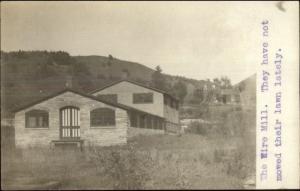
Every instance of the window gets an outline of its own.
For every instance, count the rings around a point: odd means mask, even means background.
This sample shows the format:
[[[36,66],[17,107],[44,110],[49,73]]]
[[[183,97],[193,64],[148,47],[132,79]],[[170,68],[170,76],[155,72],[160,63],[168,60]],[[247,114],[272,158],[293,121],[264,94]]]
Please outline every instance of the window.
[[[90,112],[90,125],[93,126],[114,126],[115,124],[115,111],[113,109],[107,108],[97,108],[99,109],[95,109]]]
[[[139,127],[141,128],[145,128],[145,119],[146,119],[145,115],[140,115],[139,123],[140,121]]]
[[[155,117],[153,123],[154,129],[159,129],[158,122],[159,119]]]
[[[147,116],[146,119],[146,128],[151,129],[152,129],[152,120],[151,116]]]
[[[153,103],[153,93],[134,93],[133,96],[133,103],[139,104],[140,103]]]
[[[105,94],[101,95],[97,95],[98,98],[111,102],[117,103],[117,94]]]
[[[79,108],[71,106],[67,106],[60,109],[60,114],[61,126],[64,127],[76,127],[80,126],[80,112]]]
[[[26,123],[26,128],[48,128],[49,126],[49,115],[47,111],[39,110],[32,110],[25,113]]]
[[[163,129],[163,121],[160,119],[158,119],[158,129]]]
[[[136,113],[132,113],[130,116],[130,122],[131,120],[130,124],[131,122],[131,127],[138,127],[138,117],[139,117]]]

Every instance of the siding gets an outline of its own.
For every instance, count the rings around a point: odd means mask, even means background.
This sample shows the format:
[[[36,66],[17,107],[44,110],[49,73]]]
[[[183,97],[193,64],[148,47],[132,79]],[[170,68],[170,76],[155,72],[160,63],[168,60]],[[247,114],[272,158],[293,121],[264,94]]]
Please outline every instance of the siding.
[[[237,85],[240,89],[240,101],[243,109],[255,109],[256,107],[256,74],[255,74],[242,81],[238,84]]]
[[[126,81],[124,81],[94,93],[93,95],[95,96],[103,94],[116,94],[118,95],[117,102],[126,105],[152,114],[162,117],[164,117],[164,109],[163,94],[159,92],[146,88],[137,85]],[[150,92],[154,93],[153,94],[153,103],[151,104],[133,104],[133,93],[148,93]]]
[[[179,114],[178,110],[175,109],[170,107],[171,106],[164,105],[164,115],[167,122],[178,123],[179,123]]]
[[[60,123],[59,120],[59,111],[61,107],[68,106],[74,106],[80,108],[80,122],[81,120],[80,129],[81,139],[84,140],[84,145],[93,145],[106,146],[116,144],[125,144],[127,141],[127,129],[129,121],[128,115],[126,111],[122,109],[113,107],[105,104],[82,96],[71,92],[66,92],[57,96],[35,105],[15,113],[15,138],[17,147],[39,147],[50,146],[50,142],[53,140],[58,140],[60,135],[59,134]],[[99,107],[106,107],[110,108],[115,109],[116,117],[116,125],[112,127],[102,127],[90,128],[90,111]],[[41,129],[33,129],[25,128],[25,112],[26,112],[32,109],[40,109],[45,110],[49,112],[49,128]]]

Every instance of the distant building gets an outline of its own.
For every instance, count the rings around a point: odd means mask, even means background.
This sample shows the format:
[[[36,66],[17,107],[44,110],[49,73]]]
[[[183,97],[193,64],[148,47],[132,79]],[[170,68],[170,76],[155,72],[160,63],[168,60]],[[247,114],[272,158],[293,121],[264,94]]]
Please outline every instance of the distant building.
[[[238,90],[240,94],[240,98],[241,104],[244,109],[255,109],[256,107],[256,74],[253,74],[253,75],[240,82],[233,87]]]
[[[238,91],[236,89],[232,88],[230,89],[222,89],[220,90],[220,94],[221,102],[225,104],[229,104],[240,103],[240,95]]]

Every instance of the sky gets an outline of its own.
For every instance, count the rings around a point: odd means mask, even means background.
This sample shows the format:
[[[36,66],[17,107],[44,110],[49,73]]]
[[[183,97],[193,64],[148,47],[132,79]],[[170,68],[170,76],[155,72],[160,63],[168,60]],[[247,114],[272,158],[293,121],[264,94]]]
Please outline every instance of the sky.
[[[212,79],[216,77],[228,76],[234,84],[248,77],[256,72],[256,67],[260,61],[260,50],[261,22],[265,16],[277,17],[294,18],[294,13],[279,11],[274,2],[190,2],[82,2],[1,2],[1,49],[5,51],[26,50],[47,50],[56,51],[61,50],[66,51],[73,55],[97,55],[106,56],[111,55],[119,59],[137,62],[154,69],[159,64],[164,73],[198,79]],[[295,4],[284,3],[286,9],[293,9]]]

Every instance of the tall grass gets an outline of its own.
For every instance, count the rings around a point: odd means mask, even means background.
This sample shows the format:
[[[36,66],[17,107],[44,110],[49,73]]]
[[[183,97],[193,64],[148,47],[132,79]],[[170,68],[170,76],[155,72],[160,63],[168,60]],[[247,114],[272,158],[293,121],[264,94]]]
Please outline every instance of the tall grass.
[[[28,184],[40,185],[46,182],[53,181],[58,181],[60,186],[58,189],[186,189],[226,187],[227,188],[240,188],[240,180],[236,177],[227,175],[226,172],[221,170],[224,166],[223,162],[216,163],[214,158],[213,149],[208,149],[202,150],[197,147],[193,149],[189,149],[182,148],[172,149],[161,147],[143,147],[136,145],[134,141],[126,146],[100,148],[96,147],[86,148],[84,152],[68,150],[50,150],[28,149],[22,151],[22,156],[9,161],[10,165],[11,180],[8,180],[2,184],[8,188],[16,189],[15,185],[25,183],[16,181],[16,177],[26,177]],[[176,141],[183,142],[192,136],[182,137],[173,136],[171,141]],[[170,141],[171,140],[166,140],[156,143],[159,144]],[[160,139],[167,139],[172,138],[168,136]],[[202,144],[199,148],[203,146],[210,146]],[[223,180],[216,183],[217,180]],[[43,189],[41,186],[37,188]]]
[[[74,149],[40,149],[34,148],[16,151],[15,154],[2,156],[1,182],[4,189],[16,189],[18,184],[24,188],[24,184],[30,184],[41,185],[45,182],[56,181],[60,183],[56,189],[200,189],[211,189],[226,188],[237,189],[242,188],[243,180],[250,175],[255,173],[255,111],[232,110],[226,113],[222,112],[217,117],[221,122],[208,125],[199,125],[200,130],[198,134],[190,133],[179,136],[169,135],[160,135],[136,136],[130,139],[127,145],[106,147],[87,147],[82,151]],[[26,178],[26,182],[19,177]]]
[[[191,123],[186,132],[201,135],[215,142],[220,147],[214,151],[214,162],[224,164],[223,171],[229,175],[244,178],[251,176],[255,174],[256,138],[256,113],[254,109],[250,110],[243,110],[239,107],[212,107],[207,114],[208,118],[215,121],[212,123],[201,123],[197,122]],[[229,152],[219,145],[227,142],[233,150]]]

